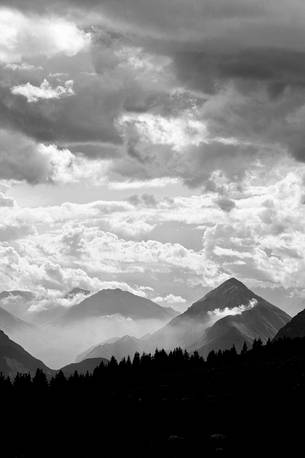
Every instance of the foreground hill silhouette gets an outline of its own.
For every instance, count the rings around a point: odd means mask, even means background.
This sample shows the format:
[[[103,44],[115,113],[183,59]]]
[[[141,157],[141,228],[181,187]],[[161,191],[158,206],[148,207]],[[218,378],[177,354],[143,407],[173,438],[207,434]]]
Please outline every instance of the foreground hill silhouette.
[[[212,350],[224,349],[229,348],[234,344],[239,351],[244,342],[251,343],[254,339],[259,338],[264,342],[269,338],[273,338],[282,327],[290,320],[290,316],[285,312],[267,301],[253,292],[237,279],[231,278],[223,283],[196,302],[183,313],[172,319],[169,323],[153,334],[140,339],[128,336],[109,342],[103,343],[89,350],[82,355],[84,358],[91,357],[109,357],[114,356],[119,359],[123,357],[132,356],[138,351],[152,352],[157,348],[172,349],[178,346],[191,351],[198,350],[201,355],[206,355]]]
[[[38,370],[35,376],[19,375],[12,381],[0,376],[1,412],[0,420],[1,434],[1,456],[8,458],[49,458],[109,456],[158,457],[198,456],[214,457],[302,456],[303,448],[303,424],[299,417],[305,407],[305,339],[284,339],[263,345],[261,341],[255,340],[251,349],[244,348],[239,356],[234,348],[220,352],[211,352],[205,361],[196,352],[192,355],[178,348],[168,354],[158,350],[153,356],[136,354],[133,360],[123,360],[118,364],[113,358],[106,367],[103,363],[95,369],[92,375],[73,375],[67,379],[61,371],[48,381],[42,371]]]
[[[275,339],[290,338],[305,337],[305,310],[304,310],[300,312],[289,321],[286,325],[281,328],[275,337]]]
[[[108,360],[104,358],[90,358],[82,361],[78,363],[72,363],[61,368],[61,370],[66,377],[72,376],[75,372],[76,372],[81,375],[85,375],[86,373],[91,374],[92,374],[97,367],[102,364],[106,365],[107,363],[108,365]]]
[[[55,372],[50,369],[41,361],[35,358],[22,347],[10,339],[4,332],[0,330],[0,373],[9,376],[14,376],[18,373],[29,373],[34,374],[37,369],[42,369],[47,375],[51,375]]]

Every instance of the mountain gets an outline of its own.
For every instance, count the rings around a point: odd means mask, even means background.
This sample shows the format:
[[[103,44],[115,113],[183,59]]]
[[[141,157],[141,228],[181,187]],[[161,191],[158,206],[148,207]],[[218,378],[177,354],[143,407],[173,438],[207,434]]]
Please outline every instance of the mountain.
[[[290,317],[283,311],[261,298],[258,300],[258,296],[255,296],[257,302],[252,302],[253,306],[239,314],[233,315],[229,315],[219,320],[213,325],[207,329],[202,338],[191,348],[197,350],[200,355],[206,357],[211,350],[221,350],[228,349],[235,345],[237,351],[240,351],[244,343],[251,344],[254,340],[259,338],[264,342],[273,338],[282,327],[289,321]]]
[[[35,374],[37,369],[42,369],[47,375],[51,375],[55,372],[50,369],[41,361],[35,358],[31,355],[22,347],[10,339],[4,332],[0,330],[0,373],[9,376],[14,376],[18,373],[28,373]]]
[[[288,314],[265,300],[250,290],[241,282],[235,278],[231,278],[219,286],[206,294],[205,296],[197,301],[183,313],[176,317],[162,329],[155,334],[156,341],[167,347],[181,346],[187,348],[197,346],[198,342],[204,341],[203,337],[208,329],[221,319],[225,320],[222,324],[223,328],[227,324],[232,323],[234,315],[241,328],[241,324],[245,319],[249,320],[243,325],[249,328],[244,331],[245,335],[254,335],[265,339],[265,336],[272,338],[276,333],[290,318]],[[217,333],[218,327],[220,332],[220,326],[219,324],[213,332]],[[261,328],[257,325],[257,321],[261,323]],[[227,314],[230,318],[226,319]]]
[[[85,374],[88,372],[89,374],[93,373],[94,369],[100,365],[100,364],[104,364],[104,365],[108,364],[108,360],[104,358],[90,358],[80,361],[82,362],[74,363],[65,366],[60,369],[64,374],[67,377],[71,376],[75,373],[73,372],[78,372],[78,374]]]
[[[275,340],[283,338],[292,338],[305,337],[305,310],[304,310],[300,312],[281,328],[275,337]]]
[[[157,348],[172,349],[176,347],[181,347],[191,351],[198,350],[201,354],[205,354],[211,350],[228,348],[235,344],[238,349],[242,346],[244,341],[250,343],[256,338],[260,338],[264,341],[275,336],[279,329],[287,323],[290,319],[289,315],[253,292],[237,279],[232,277],[197,301],[183,313],[174,318],[167,324],[159,330],[150,335],[140,339],[124,337],[111,342],[101,344],[87,352],[85,356],[102,356],[108,358],[113,355],[122,357],[128,355],[133,356],[136,351],[152,352]]]
[[[31,300],[35,297],[33,293],[29,291],[23,290],[12,290],[8,291],[2,291],[0,294],[0,301],[3,301],[1,300],[14,297],[18,297],[21,298],[26,301],[30,301]]]
[[[33,329],[33,326],[10,313],[6,310],[0,307],[0,329],[4,330],[5,332],[9,334],[13,332],[20,331],[29,330]]]
[[[143,345],[143,339],[139,339],[131,336],[126,336],[116,339],[112,339],[106,342],[96,346],[92,347],[88,350],[82,354],[78,356],[77,361],[81,361],[85,358],[104,358],[109,359],[113,356],[119,361],[125,357],[132,356],[137,352],[141,352],[144,350]]]
[[[85,319],[119,314],[127,318],[131,318],[137,320],[146,320],[151,319],[163,321],[169,320],[177,314],[173,309],[161,307],[150,300],[123,290],[117,289],[105,289],[88,297],[78,304],[73,306],[68,309],[60,320],[62,324],[68,324],[72,322],[85,320]]]

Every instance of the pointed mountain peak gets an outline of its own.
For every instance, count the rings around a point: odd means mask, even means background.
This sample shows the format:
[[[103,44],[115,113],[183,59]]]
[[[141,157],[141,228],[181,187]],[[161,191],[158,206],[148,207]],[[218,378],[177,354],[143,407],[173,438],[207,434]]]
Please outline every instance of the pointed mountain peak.
[[[222,283],[218,288],[220,288],[224,286],[232,286],[243,287],[247,287],[241,281],[234,277],[232,277]]]
[[[230,278],[208,293],[202,298],[193,304],[185,313],[194,316],[198,314],[202,315],[208,312],[217,309],[234,308],[242,305],[247,306],[252,299],[261,300],[255,293],[250,290],[240,281],[233,277]]]
[[[244,283],[233,277],[230,278],[208,293],[207,294],[206,296],[212,296],[220,294],[224,294],[235,292],[237,291],[248,290],[248,289]]]
[[[245,286],[241,281],[234,277],[232,277],[230,278],[224,282],[222,283],[224,284],[241,285]]]

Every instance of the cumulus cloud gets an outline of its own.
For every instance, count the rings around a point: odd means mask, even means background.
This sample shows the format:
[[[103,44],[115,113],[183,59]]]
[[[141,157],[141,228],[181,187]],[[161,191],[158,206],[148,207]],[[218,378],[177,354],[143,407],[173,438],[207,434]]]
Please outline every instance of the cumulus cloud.
[[[71,153],[68,149],[60,149],[53,145],[45,145],[41,143],[37,143],[23,135],[5,130],[0,130],[0,179],[21,181],[24,180],[30,183],[35,184],[42,182],[56,183],[57,182],[73,182],[82,179],[90,178],[94,180],[102,180],[105,168],[104,162],[92,161],[88,161],[82,157],[77,157]]]
[[[74,95],[73,84],[73,80],[69,80],[65,82],[63,86],[59,85],[53,88],[45,78],[39,87],[35,86],[28,82],[23,85],[18,85],[11,88],[12,94],[16,95],[20,95],[25,97],[29,103],[34,103],[39,101],[39,99],[57,99],[68,96]]]
[[[153,301],[158,303],[163,306],[168,307],[172,307],[180,312],[184,311],[186,308],[186,299],[180,296],[176,296],[172,294],[168,294],[167,296],[159,296],[154,298]]]
[[[62,283],[98,287],[102,281],[121,281],[131,285],[144,285],[149,270],[151,296],[165,298],[171,284],[175,298],[184,296],[184,282],[192,289],[214,285],[231,274],[254,283],[302,290],[304,283],[304,127],[304,72],[305,6],[301,0],[272,0],[268,2],[244,0],[188,0],[124,1],[124,10],[117,0],[82,2],[78,0],[47,2],[13,0],[9,3],[2,0],[0,23],[2,34],[0,49],[0,179],[16,182],[68,184],[82,182],[90,187],[104,183],[107,196],[127,200],[94,202],[86,205],[68,204],[44,208],[22,208],[10,201],[7,193],[0,198],[3,277],[9,285],[20,279],[24,287],[36,287],[40,281],[44,289],[57,290]]]
[[[0,53],[0,62],[9,63],[19,62],[24,58],[43,55],[49,57],[62,53],[68,56],[74,55],[89,45],[90,41],[90,35],[79,29],[74,23],[59,17],[47,17],[35,15],[25,15],[19,11],[1,7],[0,12],[0,27],[2,32],[1,36]]]

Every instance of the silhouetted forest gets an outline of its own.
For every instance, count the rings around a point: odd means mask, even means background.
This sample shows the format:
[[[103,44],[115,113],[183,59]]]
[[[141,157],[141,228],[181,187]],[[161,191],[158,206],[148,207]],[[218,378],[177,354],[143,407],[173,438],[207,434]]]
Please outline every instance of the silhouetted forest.
[[[25,457],[67,457],[152,456],[195,456],[205,457],[220,456],[273,456],[278,453],[294,456],[303,449],[303,415],[305,403],[305,339],[271,341],[264,345],[257,339],[251,349],[243,348],[240,355],[234,349],[216,353],[211,351],[206,361],[199,357],[197,353],[190,355],[179,348],[171,352],[156,351],[154,355],[136,354],[134,358],[117,362],[114,358],[106,365],[100,365],[92,375],[74,375],[67,379],[60,371],[49,381],[40,369],[34,377],[20,374],[13,380],[0,376],[1,418],[1,456],[18,458]]]

